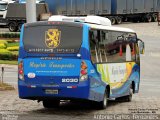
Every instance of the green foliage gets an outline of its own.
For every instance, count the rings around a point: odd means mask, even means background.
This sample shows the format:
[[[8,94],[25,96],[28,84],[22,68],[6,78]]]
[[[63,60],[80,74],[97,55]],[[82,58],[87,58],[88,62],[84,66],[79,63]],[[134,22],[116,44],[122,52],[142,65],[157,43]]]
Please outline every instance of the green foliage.
[[[16,60],[0,60],[0,64],[4,64],[17,65],[18,63],[18,61]]]
[[[7,33],[0,33],[0,38],[20,38],[20,33],[14,32],[16,33],[12,32],[13,33],[9,32],[5,32]]]
[[[19,42],[11,42],[13,43],[8,43],[7,47],[10,47],[19,46]]]
[[[7,47],[7,50],[12,51],[18,51],[19,50],[19,46],[13,46],[11,47]]]
[[[12,51],[12,55],[14,55],[18,56],[19,52],[20,51]]]
[[[12,53],[9,51],[5,49],[0,49],[0,59],[3,60],[11,60],[12,58]]]
[[[0,49],[0,54],[5,54],[8,53],[6,54],[10,53],[11,53],[11,52],[5,49]]]
[[[0,40],[0,60],[5,61],[7,60],[12,61],[17,61],[18,59],[19,44],[20,43],[15,40]]]
[[[6,49],[0,49],[0,60],[18,60],[18,51],[12,51],[12,52]]]
[[[0,44],[5,44],[7,47],[8,43],[6,40],[5,40],[0,40]]]
[[[13,51],[12,54],[12,60],[18,60],[18,58],[19,52],[17,51]]]
[[[9,43],[13,43],[15,41],[13,40],[5,40]]]
[[[0,43],[0,49],[6,49],[7,48],[6,44],[2,43]]]

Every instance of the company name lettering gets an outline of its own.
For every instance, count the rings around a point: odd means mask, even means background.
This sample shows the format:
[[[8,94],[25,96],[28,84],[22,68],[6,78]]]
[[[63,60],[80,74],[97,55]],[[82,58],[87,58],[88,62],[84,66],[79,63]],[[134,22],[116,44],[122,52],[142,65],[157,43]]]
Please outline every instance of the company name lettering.
[[[40,63],[30,62],[30,67],[35,68],[42,68],[46,67],[46,64],[44,63]]]
[[[30,62],[30,67],[35,68],[43,68],[47,67],[52,68],[61,68],[59,69],[68,68],[73,68],[76,66],[73,64],[57,64],[53,63],[53,62],[47,65],[48,64],[44,63],[39,62],[41,63]]]
[[[54,68],[62,68],[60,69],[67,68],[74,68],[76,66],[73,64],[60,64],[50,63],[49,67]]]
[[[125,75],[126,71],[127,72],[126,68],[123,68],[119,66],[120,67],[113,67],[112,70],[112,74],[115,75],[119,75],[120,74]]]

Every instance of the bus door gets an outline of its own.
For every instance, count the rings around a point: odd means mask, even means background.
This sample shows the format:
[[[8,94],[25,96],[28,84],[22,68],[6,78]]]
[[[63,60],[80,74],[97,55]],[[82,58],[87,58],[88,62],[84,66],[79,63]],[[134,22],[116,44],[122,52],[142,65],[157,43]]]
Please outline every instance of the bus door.
[[[98,72],[97,65],[101,62],[103,58],[102,57],[102,52],[100,48],[99,50],[100,46],[99,42],[100,38],[100,30],[91,30],[90,33],[89,42],[90,40],[90,51],[91,63],[92,63],[90,67],[91,70],[93,71],[95,71],[90,73],[90,95],[91,99],[96,100],[94,99],[98,100],[102,100],[103,98],[104,93],[106,86],[101,80],[101,76],[102,77],[100,73]]]

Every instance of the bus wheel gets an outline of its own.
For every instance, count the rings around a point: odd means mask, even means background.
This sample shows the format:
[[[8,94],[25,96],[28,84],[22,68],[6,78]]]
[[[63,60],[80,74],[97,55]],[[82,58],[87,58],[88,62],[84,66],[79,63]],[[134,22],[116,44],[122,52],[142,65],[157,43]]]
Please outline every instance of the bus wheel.
[[[157,15],[155,14],[153,14],[152,19],[153,22],[157,22],[158,20]]]
[[[106,109],[108,104],[108,91],[106,91],[103,98],[103,101],[99,102],[97,102],[97,105],[98,109]]]
[[[131,85],[129,92],[129,95],[127,96],[125,96],[125,101],[127,102],[131,102],[132,101],[133,91],[133,89]]]
[[[59,107],[60,103],[60,100],[44,100],[43,103],[44,108],[54,108]]]
[[[110,18],[111,22],[112,25],[116,24],[116,20],[115,17],[111,17],[113,18]]]
[[[138,23],[139,22],[138,18],[132,18],[132,22],[134,23]]]
[[[9,31],[12,32],[16,32],[17,30],[17,26],[15,22],[11,22],[10,24],[9,22],[8,28],[9,26]]]
[[[122,22],[122,18],[121,17],[117,17],[116,19],[116,23],[119,24],[123,23]]]
[[[129,95],[121,97],[116,98],[117,101],[126,102],[131,102],[132,100],[133,93],[133,89],[131,85],[129,92]]]
[[[152,20],[152,16],[148,14],[147,16],[146,14],[146,22],[151,22]]]

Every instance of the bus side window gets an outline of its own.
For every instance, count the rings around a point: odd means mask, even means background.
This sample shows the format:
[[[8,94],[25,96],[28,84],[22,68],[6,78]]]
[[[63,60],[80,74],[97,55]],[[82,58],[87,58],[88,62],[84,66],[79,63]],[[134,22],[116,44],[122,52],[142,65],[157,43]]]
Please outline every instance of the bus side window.
[[[126,60],[126,41],[124,39],[124,37],[123,37],[121,32],[111,31],[105,31],[108,32],[108,40],[107,40],[105,45],[106,51],[107,62],[114,62],[112,63],[125,62]]]
[[[131,58],[130,60],[127,60],[127,55],[126,57],[126,61],[136,61],[137,57],[137,52],[139,55],[139,52],[136,40],[135,39],[136,36],[133,34],[132,35],[130,34],[127,41],[128,41],[128,45],[130,48],[131,56],[130,54]],[[128,46],[126,50],[128,53]]]
[[[107,33],[106,33],[103,31],[101,31],[101,37],[99,45],[100,43],[99,47],[100,45],[100,50],[101,62],[107,62],[106,49],[106,42],[108,39]]]
[[[136,59],[136,44],[137,43],[133,42],[130,44],[131,48],[131,61],[135,61]]]
[[[136,61],[139,62],[140,62],[140,52],[139,48],[138,43],[135,44],[136,56]]]
[[[97,41],[98,43],[98,39],[96,38],[98,38],[97,34],[98,34],[96,30],[92,31],[90,31],[89,35],[90,47],[91,59],[93,63],[99,63],[99,57],[98,53],[99,51]]]

